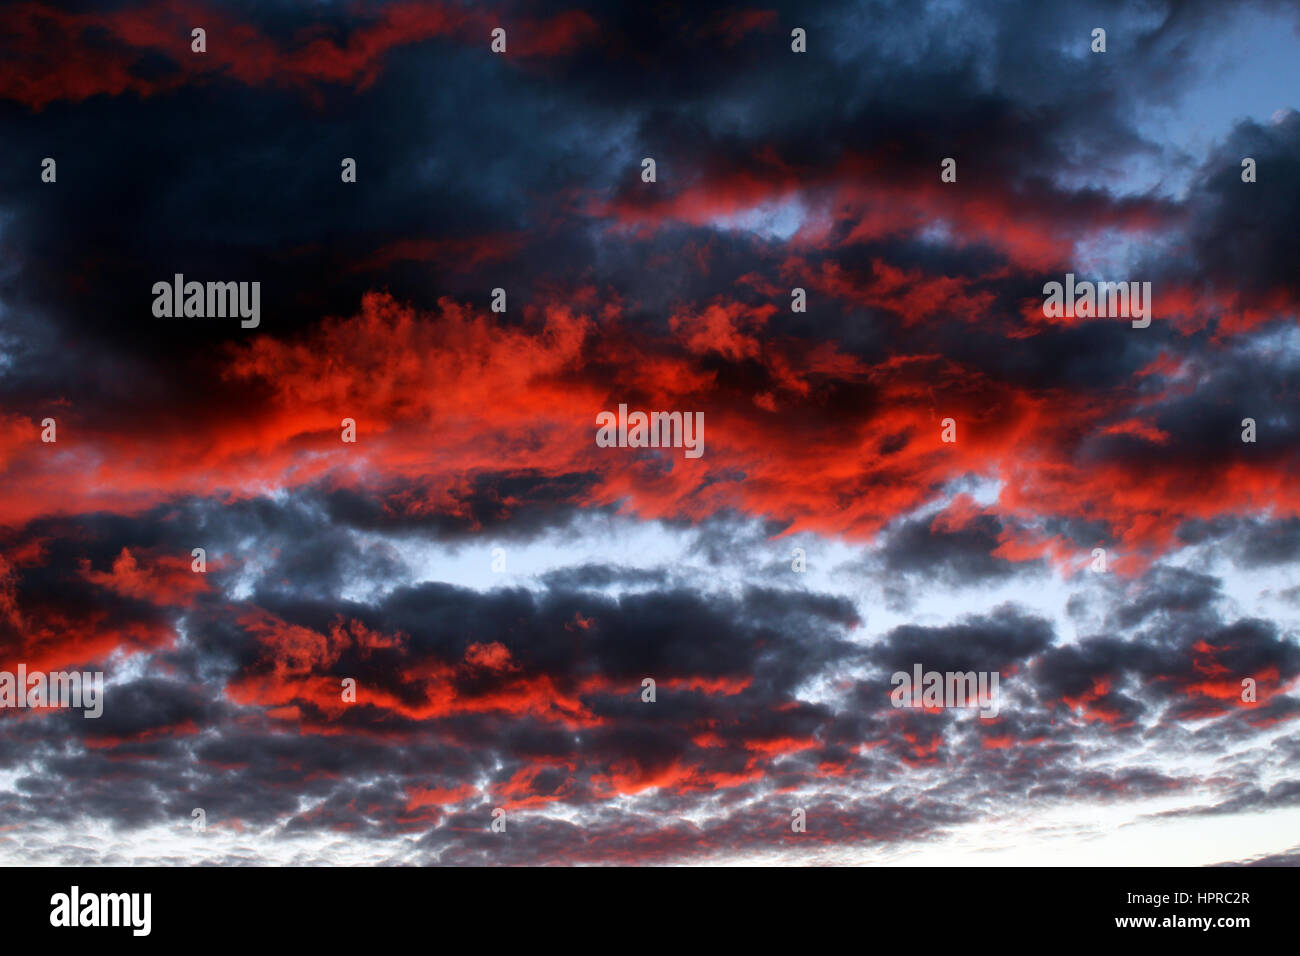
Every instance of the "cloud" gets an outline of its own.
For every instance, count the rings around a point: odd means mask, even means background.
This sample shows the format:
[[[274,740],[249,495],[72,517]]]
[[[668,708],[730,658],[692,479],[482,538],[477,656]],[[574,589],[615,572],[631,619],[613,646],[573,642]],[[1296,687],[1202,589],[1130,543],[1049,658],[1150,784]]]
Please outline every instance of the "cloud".
[[[397,2],[362,5],[13,4],[0,95],[0,358],[0,666],[105,670],[106,715],[6,709],[0,729],[3,802],[23,830],[3,847],[42,860],[388,861],[419,864],[862,860],[910,853],[965,828],[996,834],[1009,813],[1043,826],[1064,806],[1182,819],[1292,808],[1286,732],[1298,715],[1294,567],[1298,555],[1295,111],[1236,119],[1202,150],[1182,133],[1211,62],[1229,99],[1249,93],[1240,50],[1209,3],[1082,12],[1064,3],[772,4],[753,10],[586,3],[555,11]],[[999,716],[892,708],[888,674],[924,668],[1002,673]],[[1066,274],[1153,282],[1154,322],[1043,316],[1042,286]],[[595,415],[619,406],[704,413],[704,457],[595,445]],[[262,325],[151,316],[153,282],[260,281]],[[1289,10],[1269,2],[1242,9],[1243,35],[1255,37]],[[1110,53],[1086,52],[1094,14],[1109,24]],[[192,808],[208,810],[210,846],[191,840]],[[104,822],[113,834],[101,855],[82,836]],[[487,829],[493,807],[508,810],[509,840]],[[208,53],[189,52],[192,27],[208,30]],[[509,551],[509,572],[486,570],[496,546]],[[809,53],[789,50],[794,26],[808,30]],[[489,50],[494,26],[508,29],[508,53]],[[1241,157],[1257,159],[1258,182],[1240,181]],[[808,833],[791,833],[792,808],[808,811]],[[43,157],[57,159],[57,182],[41,182]]]

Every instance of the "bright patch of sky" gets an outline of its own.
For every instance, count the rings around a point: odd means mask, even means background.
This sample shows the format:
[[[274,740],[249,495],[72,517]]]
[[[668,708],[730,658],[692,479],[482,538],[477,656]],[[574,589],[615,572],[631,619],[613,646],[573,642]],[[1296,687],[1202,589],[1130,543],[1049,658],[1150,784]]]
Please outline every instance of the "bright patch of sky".
[[[806,213],[803,203],[792,197],[779,201],[766,203],[731,215],[715,217],[710,224],[715,228],[725,230],[744,230],[765,238],[787,240],[796,233],[804,222]]]
[[[1198,34],[1197,42],[1185,52],[1188,67],[1172,102],[1139,101],[1133,120],[1138,133],[1149,142],[1162,145],[1164,153],[1124,157],[1117,180],[1108,169],[1103,180],[1088,181],[1085,174],[1069,185],[1094,185],[1118,194],[1137,195],[1151,193],[1181,199],[1192,185],[1196,169],[1216,146],[1226,140],[1237,122],[1248,119],[1263,125],[1275,123],[1289,110],[1300,107],[1300,19],[1294,10],[1286,12],[1224,5],[1218,23]],[[1095,56],[1123,56],[1122,37],[1110,36],[1110,52]]]

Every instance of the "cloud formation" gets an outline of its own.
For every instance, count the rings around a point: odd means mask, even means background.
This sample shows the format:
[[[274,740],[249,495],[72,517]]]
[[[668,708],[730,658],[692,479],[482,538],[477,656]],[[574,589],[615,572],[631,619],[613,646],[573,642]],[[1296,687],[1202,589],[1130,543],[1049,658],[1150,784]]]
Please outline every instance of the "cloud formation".
[[[774,4],[758,8],[413,4],[12,4],[0,50],[0,323],[0,669],[102,669],[108,677],[103,719],[59,711],[0,711],[4,852],[47,861],[324,861],[333,845],[357,863],[593,863],[898,859],[966,831],[992,843],[1076,804],[1139,829],[1262,811],[1283,822],[1275,843],[1241,845],[1235,861],[1290,859],[1300,666],[1297,248],[1299,117],[1283,83],[1261,95],[1207,3],[1078,12],[1066,3]],[[1045,317],[1042,286],[1065,275],[1153,282],[1155,319],[1143,330],[1120,318]],[[262,323],[152,317],[150,288],[175,276],[262,283]],[[595,445],[595,415],[617,405],[704,413],[706,454]],[[926,670],[1000,673],[1000,712],[891,706],[890,674]],[[1242,102],[1274,104],[1229,115],[1199,152],[1187,146],[1207,62]],[[1244,35],[1297,42],[1294,4],[1242,6]],[[82,834],[107,822],[113,846],[88,856]],[[1094,16],[1107,22],[1108,53],[1087,51]],[[792,28],[808,30],[808,53],[791,52]]]

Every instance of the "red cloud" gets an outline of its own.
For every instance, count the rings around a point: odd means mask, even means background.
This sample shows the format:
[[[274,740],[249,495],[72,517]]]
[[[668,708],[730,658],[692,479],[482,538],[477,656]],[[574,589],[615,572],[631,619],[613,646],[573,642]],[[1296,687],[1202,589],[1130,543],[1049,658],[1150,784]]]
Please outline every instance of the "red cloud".
[[[484,13],[449,3],[399,2],[380,6],[360,24],[341,34],[323,22],[300,28],[285,45],[253,25],[236,20],[221,8],[193,2],[155,2],[101,12],[71,13],[40,3],[26,1],[6,10],[7,42],[0,49],[7,63],[0,71],[0,99],[15,100],[37,110],[57,101],[81,101],[99,94],[151,96],[203,79],[225,77],[250,86],[279,86],[314,92],[318,84],[351,84],[361,90],[377,81],[391,50],[437,37],[455,37],[460,44],[479,44],[489,56],[490,29],[500,25],[509,28],[509,54],[517,60],[566,55],[598,38],[598,24],[584,11],[567,11],[545,19],[501,24]],[[146,56],[167,57],[177,70],[148,79],[136,69]],[[192,52],[191,30],[206,30],[206,53]]]

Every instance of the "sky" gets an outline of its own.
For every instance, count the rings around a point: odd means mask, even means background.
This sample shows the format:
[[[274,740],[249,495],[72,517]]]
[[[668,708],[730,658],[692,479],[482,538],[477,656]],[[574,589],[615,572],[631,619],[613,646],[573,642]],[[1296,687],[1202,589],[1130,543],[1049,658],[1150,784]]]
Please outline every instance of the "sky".
[[[103,672],[103,713],[0,705],[0,862],[48,864],[473,865],[1200,865],[1300,863],[1300,54],[1300,4],[981,2],[711,4],[23,2],[0,6],[0,672]],[[702,455],[677,447],[604,447],[596,419],[620,407],[704,416]],[[895,707],[892,674],[923,671],[998,674],[997,716],[961,706]],[[1152,317],[1048,315],[1044,285],[1076,279],[1151,283]],[[259,318],[158,315],[154,286],[185,281],[259,283]]]

